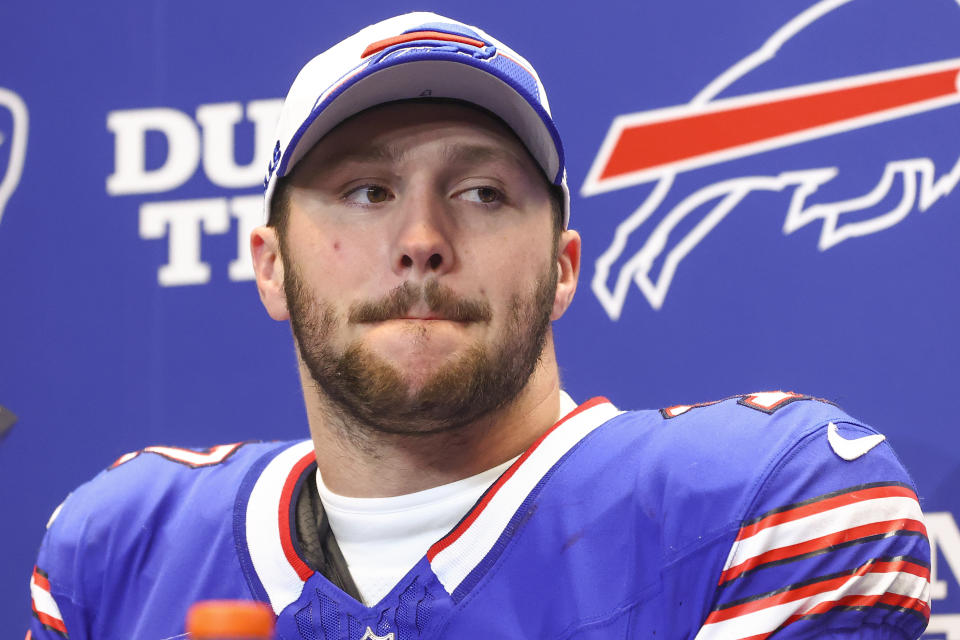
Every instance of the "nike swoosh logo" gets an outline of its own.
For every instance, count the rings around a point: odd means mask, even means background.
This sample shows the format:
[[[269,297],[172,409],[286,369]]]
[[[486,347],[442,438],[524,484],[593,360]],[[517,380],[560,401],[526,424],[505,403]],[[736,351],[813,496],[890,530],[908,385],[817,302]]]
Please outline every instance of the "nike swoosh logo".
[[[844,460],[851,461],[860,457],[885,440],[885,436],[880,434],[875,434],[853,439],[849,439],[845,438],[839,434],[836,424],[831,422],[828,427],[828,442],[835,453]]]

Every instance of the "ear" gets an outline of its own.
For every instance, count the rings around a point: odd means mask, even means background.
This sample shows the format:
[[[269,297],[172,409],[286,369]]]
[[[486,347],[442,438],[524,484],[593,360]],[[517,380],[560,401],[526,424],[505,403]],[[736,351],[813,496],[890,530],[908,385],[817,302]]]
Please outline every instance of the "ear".
[[[273,320],[284,321],[289,319],[289,313],[284,288],[284,266],[282,257],[280,253],[279,240],[275,228],[265,226],[261,226],[252,230],[250,238],[250,245],[257,286],[262,303],[270,316]]]
[[[560,319],[572,302],[579,276],[581,252],[581,239],[577,231],[571,230],[564,230],[558,241],[558,252],[557,257],[558,279],[553,308],[550,316],[551,322]]]

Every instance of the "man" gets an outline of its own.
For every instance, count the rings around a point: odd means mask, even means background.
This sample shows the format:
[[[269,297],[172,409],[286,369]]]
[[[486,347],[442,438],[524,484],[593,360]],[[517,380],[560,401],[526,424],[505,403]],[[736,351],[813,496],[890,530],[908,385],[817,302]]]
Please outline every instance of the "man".
[[[34,638],[169,638],[181,633],[186,608],[200,599],[261,599],[277,613],[277,637],[350,640],[444,638],[917,638],[928,618],[929,548],[911,481],[882,437],[828,403],[795,393],[759,393],[693,406],[624,414],[600,397],[577,406],[561,389],[550,326],[571,304],[579,271],[580,237],[567,227],[569,210],[562,149],[539,78],[526,60],[481,30],[432,14],[409,14],[369,27],[311,61],[296,78],[285,103],[266,183],[266,225],[253,231],[251,245],[260,295],[268,314],[293,328],[311,438],[302,442],[232,444],[199,452],[158,446],[125,456],[69,498],[50,526],[33,576]]]

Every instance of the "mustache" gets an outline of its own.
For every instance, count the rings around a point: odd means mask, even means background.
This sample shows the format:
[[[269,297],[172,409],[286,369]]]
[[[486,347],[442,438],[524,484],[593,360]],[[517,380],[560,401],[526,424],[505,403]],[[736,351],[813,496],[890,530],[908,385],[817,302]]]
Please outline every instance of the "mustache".
[[[348,320],[352,323],[370,323],[405,317],[413,306],[422,300],[432,313],[443,319],[461,322],[489,322],[492,317],[492,311],[489,303],[484,300],[466,298],[458,295],[450,288],[434,280],[430,280],[423,284],[403,283],[392,290],[380,299],[355,303],[349,309]]]

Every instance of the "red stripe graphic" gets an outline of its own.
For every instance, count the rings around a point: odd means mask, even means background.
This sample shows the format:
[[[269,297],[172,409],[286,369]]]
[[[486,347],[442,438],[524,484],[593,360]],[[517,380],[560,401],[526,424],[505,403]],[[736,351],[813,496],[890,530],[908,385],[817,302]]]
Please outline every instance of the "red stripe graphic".
[[[291,504],[295,486],[305,470],[315,462],[315,452],[311,451],[298,461],[286,479],[282,491],[278,509],[280,540],[286,558],[297,574],[300,579],[305,581],[315,573],[296,552],[292,541],[291,528],[295,526],[291,519]]]
[[[923,600],[895,593],[888,592],[883,594],[866,596],[862,595],[853,595],[844,597],[834,601],[821,602],[803,613],[792,616],[785,621],[782,626],[786,626],[807,616],[822,614],[838,607],[868,607],[881,604],[914,610],[929,618],[930,609],[928,603]]]
[[[44,575],[39,572],[35,565],[32,576],[34,583],[39,587],[45,591],[49,593],[51,589],[48,578]]]
[[[580,405],[556,423],[536,440],[493,485],[465,519],[449,534],[432,545],[427,553],[428,561],[432,561],[438,554],[456,541],[470,526],[476,519],[495,495],[546,438],[561,425],[571,418],[594,406],[609,402],[605,397],[595,397]]]
[[[758,96],[753,102],[747,97],[737,101],[736,106],[628,126],[621,131],[605,164],[599,174],[600,181],[696,158],[781,137],[802,133],[887,111],[957,94],[958,64],[945,70],[927,71],[892,79],[865,81],[842,88],[821,89],[808,94],[777,98]]]
[[[808,616],[823,614],[835,608],[842,607],[866,607],[882,604],[916,611],[929,620],[930,608],[927,602],[919,599],[888,592],[881,595],[865,596],[848,596],[836,601],[822,602],[803,613],[792,616],[785,621],[776,629],[772,631],[741,638],[738,640],[764,640],[783,628]]]
[[[917,500],[915,493],[906,487],[896,486],[882,486],[867,489],[854,491],[788,510],[775,513],[755,523],[742,527],[736,539],[738,541],[754,535],[764,529],[781,524],[847,505],[867,500],[890,497],[905,497]]]
[[[34,606],[33,613],[42,624],[55,630],[67,637],[67,631],[63,621],[38,611]]]
[[[760,598],[738,605],[723,609],[713,611],[708,617],[705,624],[711,624],[731,619],[771,607],[808,598],[813,596],[840,588],[852,578],[870,573],[909,573],[925,579],[929,580],[929,569],[907,561],[881,561],[868,563],[862,566],[855,572],[839,576],[786,591],[764,598]]]
[[[361,59],[395,45],[422,40],[434,40],[454,42],[471,45],[478,48],[482,48],[487,46],[485,42],[464,36],[436,31],[415,31],[375,42],[369,45],[361,55]]]
[[[862,525],[799,543],[774,549],[756,556],[728,569],[722,573],[719,581],[721,585],[758,566],[773,562],[811,553],[850,541],[897,531],[911,531],[920,532],[926,535],[926,530],[922,522],[911,519],[899,519]]]
[[[61,633],[66,637],[67,631],[64,622],[60,619],[38,610],[34,600],[31,596],[31,608],[34,615],[42,624]],[[43,573],[35,565],[32,575],[32,580],[35,585],[50,595],[51,588],[47,576]]]

